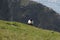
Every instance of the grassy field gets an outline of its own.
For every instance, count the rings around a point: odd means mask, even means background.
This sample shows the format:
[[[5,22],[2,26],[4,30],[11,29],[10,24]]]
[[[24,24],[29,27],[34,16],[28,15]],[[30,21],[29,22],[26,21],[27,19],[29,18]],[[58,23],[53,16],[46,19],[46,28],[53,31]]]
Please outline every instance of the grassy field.
[[[11,22],[0,20],[0,40],[60,40],[60,33],[58,32],[51,31],[49,30],[45,30],[40,28],[40,29],[29,25],[17,22]]]

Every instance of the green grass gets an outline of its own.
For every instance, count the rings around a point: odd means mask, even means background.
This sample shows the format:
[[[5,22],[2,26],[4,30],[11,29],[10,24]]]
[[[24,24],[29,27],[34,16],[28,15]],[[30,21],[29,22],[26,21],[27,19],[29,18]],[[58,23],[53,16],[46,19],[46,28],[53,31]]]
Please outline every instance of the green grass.
[[[0,40],[60,40],[60,33],[58,32],[47,30],[41,29],[40,27],[40,29],[29,25],[17,22],[11,22],[0,20]]]

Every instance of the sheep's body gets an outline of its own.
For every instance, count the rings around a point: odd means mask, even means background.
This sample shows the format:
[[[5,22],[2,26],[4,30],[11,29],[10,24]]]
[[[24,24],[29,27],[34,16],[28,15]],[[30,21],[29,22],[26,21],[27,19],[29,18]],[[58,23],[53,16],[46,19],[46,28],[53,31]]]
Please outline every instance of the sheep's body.
[[[33,21],[29,20],[28,19],[28,24],[31,25],[33,24]]]

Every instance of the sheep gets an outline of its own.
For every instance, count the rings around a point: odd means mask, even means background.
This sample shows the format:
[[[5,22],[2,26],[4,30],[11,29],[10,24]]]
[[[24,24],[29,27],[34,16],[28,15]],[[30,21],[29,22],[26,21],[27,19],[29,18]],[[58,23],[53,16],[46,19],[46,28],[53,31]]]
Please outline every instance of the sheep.
[[[33,25],[33,20],[31,19],[29,19],[28,22],[29,25]]]

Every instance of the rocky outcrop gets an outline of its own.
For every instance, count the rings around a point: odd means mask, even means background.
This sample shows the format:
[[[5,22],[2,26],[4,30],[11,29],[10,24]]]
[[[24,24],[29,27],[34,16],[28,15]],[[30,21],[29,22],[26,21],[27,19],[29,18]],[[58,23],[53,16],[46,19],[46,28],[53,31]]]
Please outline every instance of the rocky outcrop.
[[[9,10],[8,5],[8,1],[6,0],[0,0],[0,19],[7,19],[8,21],[8,12]]]

